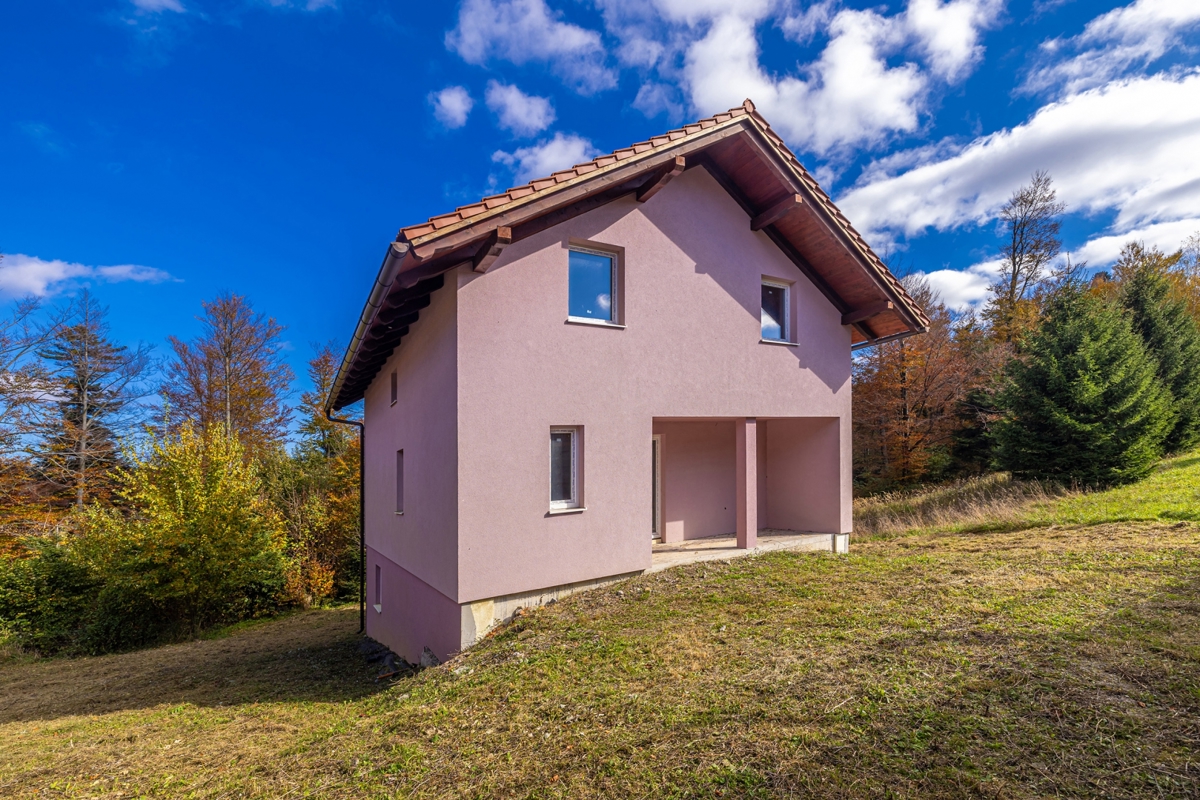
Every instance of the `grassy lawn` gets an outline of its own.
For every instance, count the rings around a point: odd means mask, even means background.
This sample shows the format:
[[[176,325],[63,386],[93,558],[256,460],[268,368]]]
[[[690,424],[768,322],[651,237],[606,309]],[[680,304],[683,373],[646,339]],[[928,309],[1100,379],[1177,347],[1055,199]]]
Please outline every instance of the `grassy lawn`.
[[[129,654],[73,660],[12,660],[0,668],[0,797],[392,797],[776,797],[1147,797],[1200,795],[1200,457],[1177,459],[1141,485],[1103,494],[1027,498],[1018,511],[1033,529],[978,525],[855,542],[850,556],[781,553],[675,569],[578,596],[526,615],[452,663],[389,685],[377,684],[358,649],[356,608],[311,611],[234,631],[223,637]]]

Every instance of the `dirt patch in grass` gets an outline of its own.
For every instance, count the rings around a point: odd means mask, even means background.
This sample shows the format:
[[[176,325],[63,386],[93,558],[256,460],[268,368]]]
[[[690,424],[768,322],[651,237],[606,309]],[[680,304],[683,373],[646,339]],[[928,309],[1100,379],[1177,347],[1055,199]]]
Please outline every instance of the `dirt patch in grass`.
[[[377,692],[354,646],[352,613],[312,612],[199,644],[170,671],[175,688],[157,696],[144,687],[137,702],[118,698],[108,682],[92,690],[109,698],[87,711],[55,697],[30,697],[6,708],[0,730],[0,796],[376,797],[873,797],[1198,796],[1200,788],[1200,525],[1139,523],[1050,528],[1015,533],[931,534],[857,544],[850,556],[781,553],[671,570],[571,598],[528,615],[452,662]],[[121,673],[102,658],[17,665],[0,670],[0,698],[15,690],[41,696],[61,691],[43,670]],[[242,636],[271,639],[288,679],[277,686],[220,649]],[[308,671],[288,657],[286,643],[303,641],[310,652],[342,653],[347,686],[335,688],[328,669]],[[143,687],[157,684],[152,652],[122,656],[126,681]],[[187,665],[211,658],[216,665],[202,695],[181,683]]]

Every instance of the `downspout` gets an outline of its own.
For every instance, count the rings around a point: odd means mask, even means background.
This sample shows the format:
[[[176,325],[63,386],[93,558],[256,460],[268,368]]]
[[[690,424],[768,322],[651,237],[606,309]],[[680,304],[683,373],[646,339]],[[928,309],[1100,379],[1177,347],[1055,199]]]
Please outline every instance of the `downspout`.
[[[331,422],[352,425],[358,428],[360,453],[359,519],[360,527],[360,572],[359,578],[360,634],[365,633],[366,605],[365,514],[365,422],[333,417],[332,412],[347,375],[357,356],[358,351],[403,265],[411,252],[411,246],[406,242],[397,241],[390,244],[355,331],[328,395],[325,407],[325,415]]]
[[[366,591],[365,587],[366,577],[365,546],[365,427],[364,422],[350,419],[333,417],[327,407],[326,414],[327,419],[331,422],[355,426],[358,430],[360,457],[359,503],[360,547],[360,585],[359,589],[360,625],[359,634],[365,633],[366,605]]]

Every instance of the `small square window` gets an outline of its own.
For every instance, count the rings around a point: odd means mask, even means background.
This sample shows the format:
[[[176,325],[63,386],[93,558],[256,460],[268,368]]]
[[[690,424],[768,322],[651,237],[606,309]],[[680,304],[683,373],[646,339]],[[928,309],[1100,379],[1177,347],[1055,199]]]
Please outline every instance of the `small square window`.
[[[391,405],[395,405],[397,403],[398,395],[397,374],[394,370],[390,375],[390,401]]]
[[[572,248],[569,252],[569,306],[568,313],[570,317],[610,322],[615,322],[617,278],[616,258],[613,254]]]
[[[761,288],[761,336],[762,340],[783,341],[790,341],[789,288],[787,284],[763,280]]]
[[[396,452],[396,507],[395,511],[399,514],[404,512],[404,451],[401,449]]]
[[[579,430],[575,428],[556,428],[550,430],[550,505],[552,509],[578,508],[579,504],[578,487],[578,464]]]

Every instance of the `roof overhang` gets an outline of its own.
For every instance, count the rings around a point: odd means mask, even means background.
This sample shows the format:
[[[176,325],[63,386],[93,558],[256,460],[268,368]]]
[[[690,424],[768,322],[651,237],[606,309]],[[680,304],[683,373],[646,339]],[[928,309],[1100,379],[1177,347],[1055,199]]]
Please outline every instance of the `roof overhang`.
[[[704,168],[746,212],[750,226],[768,236],[843,315],[843,323],[851,327],[854,349],[926,331],[930,321],[748,100],[743,106],[476,203],[403,230],[389,248],[327,400],[327,410],[336,410],[359,400],[443,280],[444,273],[465,265],[484,272],[506,244],[526,238],[566,220],[631,193],[645,201],[682,169]]]

